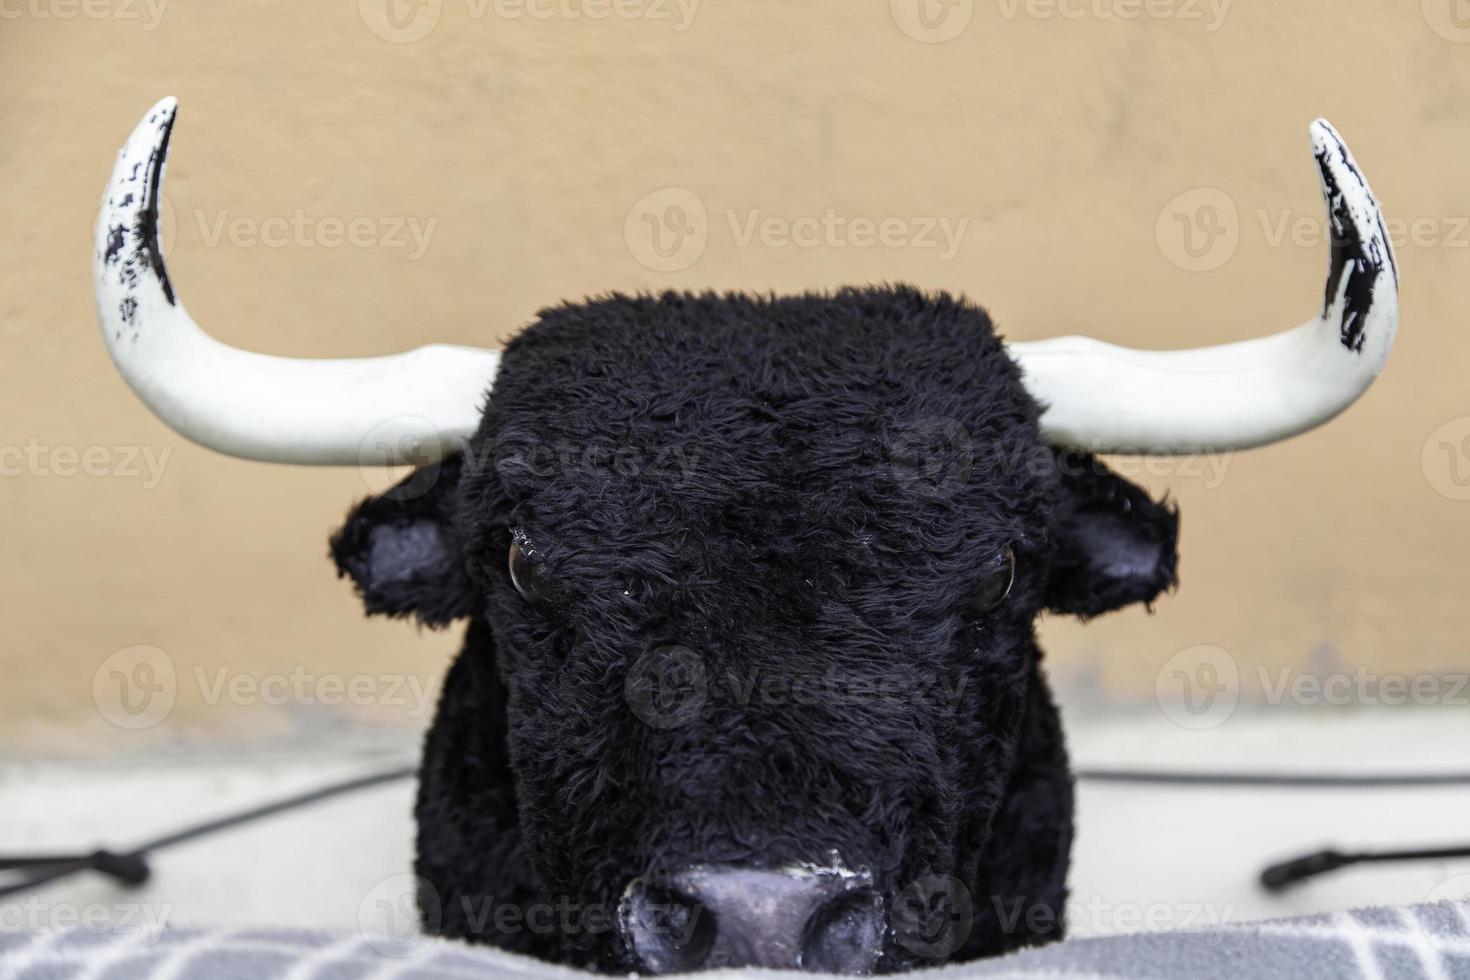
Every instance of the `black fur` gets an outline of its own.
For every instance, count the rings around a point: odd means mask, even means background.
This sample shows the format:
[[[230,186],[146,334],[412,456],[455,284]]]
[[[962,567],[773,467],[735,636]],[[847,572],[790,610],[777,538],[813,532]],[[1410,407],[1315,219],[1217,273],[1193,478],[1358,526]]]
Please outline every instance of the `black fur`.
[[[984,312],[959,300],[897,287],[791,298],[704,295],[620,296],[548,310],[507,347],[480,429],[463,455],[356,509],[332,543],[339,569],[354,578],[370,612],[471,621],[426,743],[418,805],[418,872],[433,891],[429,929],[566,962],[623,971],[631,965],[610,921],[624,887],[636,874],[695,863],[842,862],[871,870],[892,908],[913,900],[916,882],[958,881],[974,909],[963,943],[923,948],[894,929],[880,965],[884,971],[986,955],[1059,937],[1072,825],[1071,780],[1056,712],[1043,679],[1032,622],[1044,607],[1088,616],[1155,596],[1174,582],[1177,516],[1085,455],[1055,453],[1042,442],[1036,406]],[[661,664],[651,651],[673,643],[693,651],[704,681],[685,687],[685,714],[649,723],[641,685]],[[513,529],[531,540],[554,596],[533,606],[514,591],[506,569]],[[978,615],[969,600],[1009,546],[1018,558],[1015,585],[998,609]],[[550,929],[498,911],[562,907]]]

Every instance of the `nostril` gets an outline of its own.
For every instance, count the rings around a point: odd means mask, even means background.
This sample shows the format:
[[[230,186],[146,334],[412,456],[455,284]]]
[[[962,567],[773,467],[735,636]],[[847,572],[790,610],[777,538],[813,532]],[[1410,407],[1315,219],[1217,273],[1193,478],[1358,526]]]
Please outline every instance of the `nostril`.
[[[869,974],[873,971],[881,954],[884,932],[882,900],[872,889],[861,888],[834,896],[815,912],[808,924],[802,948],[801,966],[807,971],[842,974]]]
[[[651,884],[640,880],[633,883],[626,892],[620,917],[626,937],[639,964],[646,970],[656,973],[680,972],[700,968],[708,958],[716,938],[717,928],[714,914],[696,899],[673,888]]]

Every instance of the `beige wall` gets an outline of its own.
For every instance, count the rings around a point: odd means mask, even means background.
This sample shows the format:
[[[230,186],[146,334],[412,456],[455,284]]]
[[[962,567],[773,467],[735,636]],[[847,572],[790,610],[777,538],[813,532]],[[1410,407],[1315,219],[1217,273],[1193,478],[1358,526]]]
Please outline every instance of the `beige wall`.
[[[1282,221],[1322,222],[1304,127],[1326,114],[1350,140],[1391,216],[1417,225],[1400,247],[1404,299],[1401,338],[1384,378],[1345,418],[1288,444],[1227,459],[1223,473],[1189,460],[1145,479],[1183,505],[1183,587],[1156,610],[1044,627],[1058,674],[1104,699],[1149,702],[1161,664],[1199,643],[1224,647],[1247,678],[1262,664],[1406,671],[1470,666],[1465,599],[1470,580],[1470,481],[1470,228],[1470,34],[1449,17],[1451,0],[1240,2],[1154,0],[1136,20],[1124,0],[1012,0],[951,0],[931,42],[905,1],[819,2],[628,0],[603,20],[571,1],[426,0],[395,35],[376,0],[328,3],[148,0],[0,0],[0,165],[8,242],[0,268],[0,385],[9,469],[0,483],[0,603],[5,607],[0,747],[25,750],[126,749],[192,736],[300,733],[326,718],[420,725],[414,706],[209,705],[197,679],[304,672],[437,678],[454,638],[364,619],[325,559],[325,536],[352,500],[383,480],[351,469],[291,469],[233,461],[180,442],[145,411],[115,375],[97,336],[89,287],[90,222],[114,152],[143,110],[164,93],[181,98],[169,182],[174,280],[196,317],[224,341],[288,355],[368,355],[435,341],[499,344],[545,304],[610,289],[706,288],[790,291],[893,279],[964,292],[985,304],[1012,339],[1079,331],[1138,346],[1194,345],[1249,337],[1311,316],[1318,302],[1327,253],[1320,241],[1277,235]],[[968,221],[958,250],[742,242],[736,231],[753,216],[824,216]],[[110,726],[93,702],[93,674],[111,653],[137,644],[165,650],[177,674],[178,700],[166,722],[135,734]],[[653,205],[697,199],[709,218],[704,252],[685,269],[657,272],[629,211],[665,188]],[[1201,271],[1188,271],[1173,214],[1222,203],[1216,187],[1237,213]],[[330,248],[332,225],[310,225],[263,243],[298,213],[305,219],[369,219],[371,243]],[[116,446],[168,455],[156,486]],[[88,446],[110,476],[62,475]],[[388,234],[392,219],[412,219],[428,244]]]

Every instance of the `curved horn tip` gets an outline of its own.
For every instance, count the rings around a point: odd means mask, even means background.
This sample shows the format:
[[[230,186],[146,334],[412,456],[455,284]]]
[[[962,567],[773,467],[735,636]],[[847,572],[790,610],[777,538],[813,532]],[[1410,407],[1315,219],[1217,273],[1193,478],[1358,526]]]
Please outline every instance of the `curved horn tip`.
[[[1360,354],[1371,339],[1380,349],[1376,359],[1385,358],[1392,339],[1396,317],[1398,269],[1392,245],[1378,201],[1345,141],[1327,120],[1318,118],[1309,128],[1313,154],[1318,165],[1320,182],[1332,235],[1332,257],[1323,304],[1322,318],[1335,324],[1343,347]],[[1377,321],[1378,338],[1369,338],[1370,318]]]
[[[119,152],[119,158],[144,156],[156,150],[167,141],[167,137],[177,114],[178,102],[174,96],[167,96],[155,103],[143,116]],[[131,180],[136,175],[119,173],[114,176]]]
[[[110,323],[114,335],[134,325],[146,279],[150,278],[168,306],[177,304],[158,243],[158,223],[161,187],[170,137],[177,110],[177,100],[171,96],[159,100],[142,117],[119,152],[99,210],[95,234],[96,287],[100,313],[104,302],[116,304],[115,316],[106,312],[103,322],[105,336]]]

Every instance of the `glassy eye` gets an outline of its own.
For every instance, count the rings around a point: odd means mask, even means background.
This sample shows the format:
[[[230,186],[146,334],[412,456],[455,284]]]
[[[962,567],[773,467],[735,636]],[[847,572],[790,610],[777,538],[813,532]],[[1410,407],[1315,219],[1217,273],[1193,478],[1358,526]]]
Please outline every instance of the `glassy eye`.
[[[994,610],[1008,595],[1014,583],[1016,564],[1016,559],[1013,549],[1007,545],[1001,554],[999,566],[982,580],[971,602],[971,611],[977,614],[983,614]]]
[[[518,593],[529,603],[539,603],[548,598],[551,590],[540,556],[523,531],[515,529],[510,547],[508,565],[511,580]]]

